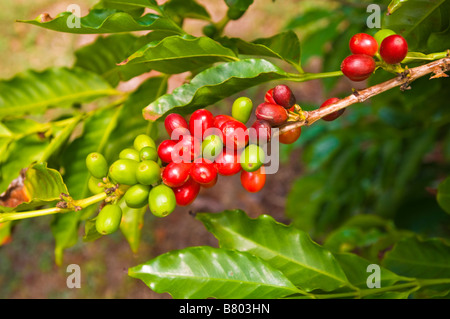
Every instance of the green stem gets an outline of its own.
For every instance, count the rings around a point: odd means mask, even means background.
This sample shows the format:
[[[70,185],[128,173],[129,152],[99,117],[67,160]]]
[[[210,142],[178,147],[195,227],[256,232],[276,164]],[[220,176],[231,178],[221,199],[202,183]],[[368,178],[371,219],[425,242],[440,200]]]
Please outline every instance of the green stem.
[[[313,298],[322,299],[351,298],[360,298],[381,293],[413,288],[418,289],[428,286],[447,284],[450,284],[450,278],[445,278],[441,279],[417,279],[410,282],[395,285],[381,288],[363,289],[356,291],[339,293],[325,294],[320,294],[312,295]]]
[[[317,79],[327,78],[339,76],[341,76],[344,74],[340,71],[332,71],[332,72],[312,73],[303,73],[297,74],[289,73],[289,78],[288,76],[287,80],[297,82],[302,82]]]
[[[43,216],[48,215],[60,213],[66,213],[72,211],[71,209],[55,207],[51,207],[53,208],[48,208],[44,209],[31,211],[19,212],[0,213],[0,223],[11,221],[24,219]],[[105,192],[100,193],[84,199],[74,201],[73,204],[78,207],[85,208],[89,206],[102,201],[106,199],[107,195]]]

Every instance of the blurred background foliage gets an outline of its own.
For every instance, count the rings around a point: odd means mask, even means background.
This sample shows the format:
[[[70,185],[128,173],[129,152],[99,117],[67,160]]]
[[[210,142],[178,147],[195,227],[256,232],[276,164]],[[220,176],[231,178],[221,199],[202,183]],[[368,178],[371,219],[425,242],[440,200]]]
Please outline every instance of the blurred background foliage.
[[[394,89],[379,95],[364,103],[350,106],[342,117],[332,123],[321,121],[303,129],[302,136],[294,145],[282,145],[282,167],[279,174],[268,179],[270,185],[260,194],[236,195],[241,187],[236,179],[229,179],[223,187],[224,192],[234,189],[230,195],[219,196],[212,191],[204,193],[200,204],[189,209],[207,211],[240,208],[252,215],[267,213],[310,233],[313,239],[335,252],[352,251],[374,261],[400,238],[415,233],[425,236],[449,237],[450,218],[436,202],[436,188],[450,173],[450,117],[448,79],[432,80],[423,78],[411,84],[412,89],[404,92]],[[21,231],[14,235],[13,241],[0,249],[0,297],[137,297],[155,297],[152,292],[129,279],[121,269],[135,262],[136,257],[116,234],[94,243],[79,243],[69,250],[68,263],[84,264],[87,287],[78,291],[67,291],[64,268],[55,268],[53,261],[53,241],[49,226],[50,216],[20,222]],[[285,1],[257,0],[240,20],[230,22],[224,34],[249,40],[287,30],[295,31],[302,43],[301,61],[304,69],[313,72],[339,70],[340,63],[349,54],[348,41],[353,34],[360,32],[375,33],[377,29],[366,29],[367,4],[379,3],[383,13],[390,1]],[[26,1],[6,1],[0,14],[0,77],[6,79],[28,69],[42,70],[51,66],[72,66],[76,60],[74,51],[96,40],[94,35],[79,35],[59,33],[14,22],[18,18],[32,19],[42,12],[58,13],[64,11],[71,2],[55,2],[50,0]],[[200,232],[194,239],[189,222],[176,217],[163,222],[146,216],[150,231],[143,233],[140,255],[145,259],[171,249],[192,245],[192,241],[214,245],[210,235]],[[326,98],[348,96],[353,88],[362,88],[392,78],[391,74],[379,71],[366,83],[352,83],[341,77],[291,85],[301,106],[307,110],[316,109]],[[450,38],[441,32],[426,40],[431,31],[419,25],[412,41],[414,49],[427,53],[450,49]],[[274,82],[239,93],[252,98],[256,104],[262,102],[264,93]],[[224,14],[222,1],[200,1],[216,20]],[[185,30],[199,37],[204,23],[187,19]],[[212,106],[215,113],[229,113],[230,106],[236,95]],[[449,30],[449,20],[431,15],[423,26],[439,20],[439,30]],[[146,78],[138,77],[118,86],[126,90],[134,88]],[[84,15],[96,1],[77,1]],[[174,75],[169,83],[169,91],[183,82],[183,77]],[[393,25],[388,17],[383,17],[383,25]],[[98,276],[99,273],[109,273],[108,277]],[[112,246],[116,254],[108,254]],[[449,7],[448,0],[443,6]]]

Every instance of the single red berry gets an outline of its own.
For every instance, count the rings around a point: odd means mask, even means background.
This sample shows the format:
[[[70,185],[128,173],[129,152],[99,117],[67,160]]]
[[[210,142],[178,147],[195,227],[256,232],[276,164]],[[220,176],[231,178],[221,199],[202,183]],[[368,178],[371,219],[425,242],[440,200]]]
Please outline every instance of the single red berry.
[[[180,140],[178,140],[173,149],[172,154],[172,160],[175,162],[183,162],[188,163],[192,161],[201,155],[201,143],[198,139],[193,136],[189,134],[190,135],[183,135]]]
[[[301,127],[296,127],[279,135],[279,142],[283,144],[291,144],[298,140],[301,134]]]
[[[262,103],[256,108],[255,113],[257,119],[266,121],[272,126],[278,126],[286,122],[288,118],[288,114],[287,110],[283,107],[277,104],[273,104],[264,102],[266,103]]]
[[[291,89],[286,85],[277,85],[277,86],[273,88],[273,98],[276,103],[277,104],[282,106],[287,109],[288,109],[295,105],[296,103],[296,98]]]
[[[181,206],[185,206],[189,205],[195,200],[199,193],[200,189],[200,184],[199,184],[190,178],[182,185],[178,187],[174,187],[172,188],[175,195],[175,197],[177,205]]]
[[[224,151],[215,159],[215,164],[217,171],[220,175],[227,176],[233,175],[238,173],[242,168],[240,162],[240,153],[234,152],[231,151],[225,148],[224,147]]]
[[[192,164],[190,163],[180,163],[170,162],[164,169],[161,174],[162,180],[167,186],[172,187],[178,187],[182,185],[187,181],[190,176],[190,171]]]
[[[376,66],[375,64],[375,60],[371,57],[367,55],[363,54],[354,54],[347,57],[342,61],[341,66],[341,70],[347,78],[353,81],[362,81],[370,77],[370,76],[374,71]]]
[[[221,125],[220,129],[225,147],[232,150],[238,150],[242,149],[247,145],[249,140],[249,136],[247,127],[243,123],[234,119],[226,122]]]
[[[368,34],[364,33],[359,33],[354,35],[353,35],[349,43],[350,51],[354,54],[363,54],[371,56],[375,55],[378,49],[378,44],[374,37]]]
[[[385,38],[382,42],[380,46],[380,55],[385,62],[389,64],[393,64],[400,63],[406,56],[408,52],[408,45],[406,40],[402,36],[398,35],[392,35]]]
[[[252,193],[260,191],[264,186],[266,181],[266,177],[265,170],[264,166],[261,166],[259,169],[253,172],[248,172],[244,170],[241,171],[240,180],[241,180],[241,184],[248,192],[252,192]]]
[[[273,92],[274,88],[272,88],[267,91],[265,95],[264,100],[266,103],[277,104],[274,99],[273,96]]]
[[[189,122],[189,129],[192,135],[200,140],[203,140],[205,131],[209,129],[214,127],[214,116],[209,110],[203,109],[199,109],[192,113]]]
[[[218,174],[216,174],[216,176],[214,180],[207,184],[201,184],[201,187],[206,188],[211,188],[216,185],[216,184],[218,180]]]
[[[165,128],[170,137],[174,140],[179,139],[179,136],[189,133],[189,126],[186,120],[180,115],[176,113],[171,113],[166,117],[164,122]],[[176,135],[178,135],[173,138],[172,138],[172,134],[174,130],[177,130]]]
[[[337,111],[336,111],[326,116],[322,117],[323,120],[328,121],[332,121],[336,119],[342,115],[345,111],[345,108],[342,109]],[[319,108],[322,108],[326,106],[330,105],[339,101],[339,98],[334,97],[329,99],[328,99],[324,102],[322,104]]]
[[[192,179],[198,183],[202,185],[207,185],[214,181],[216,179],[217,175],[217,170],[213,162],[207,161],[209,160],[202,159],[201,162],[194,162],[192,165],[190,173]]]
[[[159,145],[157,151],[158,155],[162,162],[167,163],[169,163],[173,161],[172,157],[172,153],[174,148],[177,143],[177,141],[169,140],[163,140]]]
[[[227,115],[221,114],[214,117],[214,127],[220,129],[221,125],[230,120],[236,120],[232,117]]]
[[[264,144],[269,142],[271,138],[271,128],[270,123],[264,120],[256,120],[252,125],[250,129],[249,130],[249,140],[251,143],[258,144]]]

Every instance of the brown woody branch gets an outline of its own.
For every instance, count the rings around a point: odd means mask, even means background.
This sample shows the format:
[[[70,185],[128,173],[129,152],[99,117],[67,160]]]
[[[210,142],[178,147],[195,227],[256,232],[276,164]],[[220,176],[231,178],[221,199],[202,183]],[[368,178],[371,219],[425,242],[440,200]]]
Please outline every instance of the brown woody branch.
[[[431,73],[435,74],[429,78],[431,79],[441,77],[449,77],[445,72],[450,70],[450,57],[446,57],[411,69],[409,69],[392,79],[362,90],[354,90],[353,94],[346,97],[333,104],[331,104],[325,107],[310,111],[303,111],[304,118],[303,120],[290,122],[280,127],[279,134],[301,126],[309,126],[323,117],[356,103],[361,103],[374,96],[399,86],[402,91],[410,89],[410,83],[419,78]]]

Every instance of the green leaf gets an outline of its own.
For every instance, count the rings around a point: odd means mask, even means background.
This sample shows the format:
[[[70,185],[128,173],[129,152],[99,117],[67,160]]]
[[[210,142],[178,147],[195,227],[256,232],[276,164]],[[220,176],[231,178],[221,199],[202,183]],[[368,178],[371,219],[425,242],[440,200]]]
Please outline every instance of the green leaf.
[[[445,24],[441,17],[440,7],[445,3],[445,0],[409,0],[402,5],[395,13],[384,17],[382,24],[382,28],[390,29],[404,36],[408,43],[409,50],[423,52],[427,51],[427,41],[431,33],[433,33],[441,31]]]
[[[240,54],[247,55],[263,56],[272,57],[284,60],[296,66],[300,65],[300,42],[296,34],[292,31],[286,31],[267,38],[261,38],[248,42],[239,38],[227,38],[219,39],[219,41],[224,43],[224,45],[228,45],[236,48]]]
[[[29,113],[41,113],[51,107],[66,107],[70,106],[74,103],[86,102],[100,97],[120,94],[119,92],[113,89],[107,82],[97,75],[89,71],[77,68],[70,69],[63,67],[59,68],[55,67],[39,72],[31,70],[24,73],[20,74],[9,80],[0,81],[0,118],[7,116],[19,116]]]
[[[136,76],[147,72],[151,70],[147,65],[117,65],[121,62],[130,54],[133,52],[133,47],[139,42],[139,38],[131,34],[123,33],[125,34],[115,34],[105,37],[99,36],[94,43],[90,44],[79,49],[75,53],[76,59],[75,66],[91,71],[101,76],[112,85],[115,86],[121,81],[127,81]]]
[[[440,183],[438,187],[437,200],[439,204],[445,212],[449,213],[450,215],[450,177],[449,177],[444,180],[444,181]]]
[[[144,220],[144,215],[148,208],[146,205],[145,207],[136,209],[128,207],[123,198],[118,202],[122,210],[122,218],[120,226],[120,230],[128,242],[133,253],[137,253],[140,245],[141,236],[142,232],[142,228]]]
[[[20,190],[24,196],[24,201],[21,203],[12,207],[0,206],[0,211],[21,211],[28,210],[54,202],[60,199],[60,193],[68,193],[68,190],[64,182],[60,173],[56,170],[47,168],[46,163],[37,163],[26,169],[26,171],[19,178],[15,184],[11,185],[11,190]],[[0,196],[0,205],[5,201],[7,201],[11,195],[7,189],[6,193]]]
[[[171,0],[164,3],[163,6],[164,13],[170,17],[175,20],[188,18],[204,20],[209,22],[211,18],[205,7],[204,7],[193,0]]]
[[[61,32],[81,34],[92,34],[113,33],[152,30],[166,30],[178,33],[185,33],[171,19],[150,13],[138,18],[134,17],[128,13],[110,9],[93,9],[85,17],[78,18],[70,12],[63,12],[57,15],[54,19],[48,18],[48,14],[42,14],[33,20],[18,20],[18,22],[26,23]],[[79,21],[79,25],[76,25],[77,21]]]
[[[215,41],[207,37],[192,38],[190,37],[172,36],[163,39],[159,42],[151,42],[127,58],[121,65],[141,64],[144,63],[146,67],[168,74],[180,73],[196,69],[218,62],[235,61],[237,58],[234,52]]]
[[[144,117],[148,120],[154,121],[165,114],[174,111],[178,113],[187,114],[191,113],[197,109],[205,107],[241,91],[265,82],[287,78],[288,74],[268,61],[261,59],[247,59],[245,60],[225,63],[209,68],[195,76],[190,83],[182,85],[174,90],[171,94],[164,95],[149,105],[144,110]]]
[[[398,242],[391,251],[387,252],[383,261],[384,266],[395,273],[403,276],[419,278],[450,278],[450,246],[442,240],[438,238],[434,238],[425,240],[421,240],[416,237],[408,237]]]
[[[368,289],[367,280],[371,273],[368,270],[368,266],[372,264],[372,263],[365,259],[355,254],[349,253],[335,253],[334,255],[337,260],[343,269],[349,280],[353,285],[361,289]],[[415,278],[411,278],[397,275],[389,270],[382,267],[380,267],[380,287],[386,287],[394,285],[396,283],[403,281],[411,281]]]
[[[104,154],[109,161],[115,160],[122,149],[132,146],[134,138],[139,134],[150,133],[151,127],[153,124],[145,120],[142,115],[143,108],[167,91],[168,77],[166,76],[158,76],[156,77],[152,77],[146,80],[133,92],[130,95],[120,111],[119,119],[128,119],[125,121],[121,121],[119,125],[112,131],[109,137],[109,142],[105,144]]]
[[[10,242],[12,238],[11,236],[14,223],[11,221],[6,222],[0,223],[0,247]]]
[[[48,139],[40,137],[37,133],[32,134],[26,134],[5,141],[4,151],[5,157],[0,168],[0,192],[3,192],[14,179],[18,177],[22,169],[27,167],[34,162],[38,161],[42,158],[49,143]],[[29,123],[34,121],[24,121],[24,123]],[[43,132],[47,131],[43,127]]]
[[[275,269],[262,260],[246,253],[206,246],[192,247],[168,252],[140,265],[130,268],[128,272],[130,276],[141,280],[153,290],[159,293],[168,292],[175,299],[187,298],[202,299],[211,297],[223,299],[255,299],[278,298],[300,292],[281,272]]]
[[[219,241],[220,247],[248,252],[266,261],[275,268],[280,270],[295,285],[308,292],[318,289],[325,291],[330,291],[342,287],[353,288],[347,279],[343,271],[331,253],[311,240],[308,234],[295,228],[278,223],[271,216],[262,215],[255,219],[249,218],[243,211],[235,210],[215,214],[207,213],[200,213],[196,216]]]

